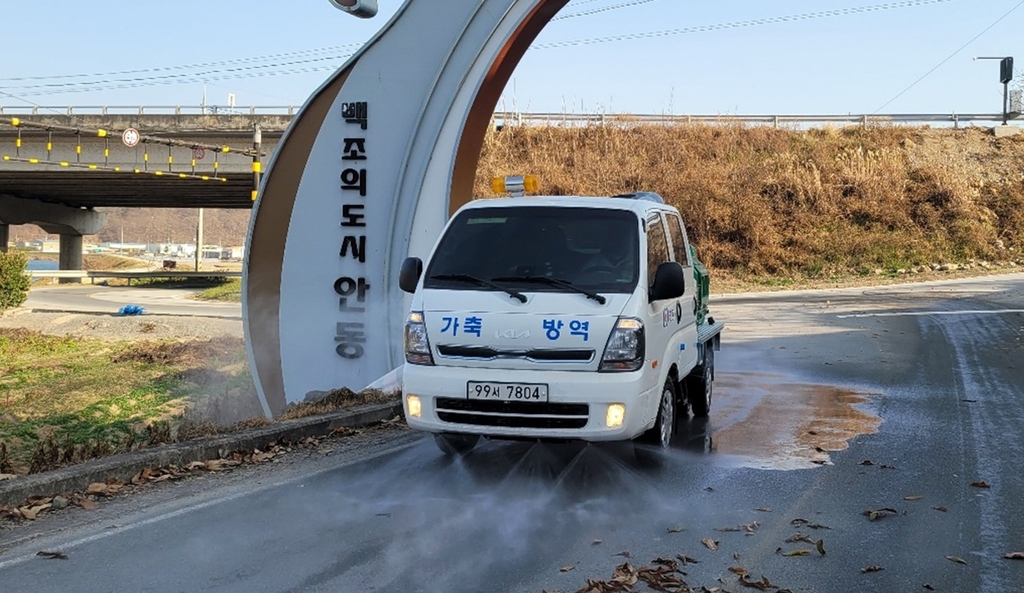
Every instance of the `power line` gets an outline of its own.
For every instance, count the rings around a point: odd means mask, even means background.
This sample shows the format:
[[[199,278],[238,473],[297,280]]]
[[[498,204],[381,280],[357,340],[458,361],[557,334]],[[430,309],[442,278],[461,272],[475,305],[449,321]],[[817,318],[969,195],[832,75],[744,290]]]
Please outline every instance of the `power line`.
[[[957,1],[955,0],[907,0],[874,5],[773,17],[683,28],[590,38],[534,45],[530,49],[546,49],[653,38],[749,27],[798,21],[812,20],[914,7]]]
[[[342,45],[259,56],[183,65],[77,74],[18,77],[7,78],[4,82],[39,83],[33,84],[7,85],[1,88],[23,91],[26,96],[40,96],[52,94],[130,88],[151,85],[131,83],[150,83],[154,86],[169,84],[182,84],[215,80],[227,80],[243,78],[232,74],[240,71],[269,69],[274,71],[258,74],[253,77],[323,71],[330,68],[319,68],[300,70],[289,69],[279,70],[286,66],[294,66],[318,62],[348,59],[355,51],[303,59],[290,59],[359,48],[362,42]],[[573,18],[593,15],[656,1],[652,0],[632,0],[615,5],[602,7],[566,15],[558,18]],[[272,61],[281,59],[290,60],[284,62],[276,61],[237,68],[222,68],[199,72],[193,71],[197,69]],[[158,74],[154,76],[141,76],[111,81],[111,77],[136,75],[139,74]],[[590,4],[599,0],[580,0],[575,6]],[[44,82],[58,80],[63,82],[50,83]],[[44,89],[54,91],[44,93]]]
[[[320,72],[335,69],[339,62],[351,56],[353,52],[329,55],[316,55],[351,47],[358,47],[360,43],[337,46],[198,64],[152,68],[103,73],[70,75],[65,77],[48,76],[16,78],[7,80],[27,82],[72,78],[99,78],[95,80],[20,85],[4,87],[18,92],[24,96],[42,96],[55,94],[115,90],[175,84],[185,84]],[[951,2],[957,0],[905,0],[875,5],[731,22],[668,30],[646,32],[535,45],[532,49],[544,49],[677,35],[826,18]],[[598,7],[567,15],[566,18],[582,17],[652,2],[657,0],[629,0],[612,6]],[[213,68],[219,65],[235,65],[284,58],[296,58],[285,61],[225,68]],[[154,76],[139,76],[110,80],[114,76],[171,72]],[[577,5],[590,4],[599,0],[581,0]],[[212,68],[196,72],[181,71],[196,68]],[[320,62],[330,62],[322,66],[306,66]]]
[[[583,11],[556,16],[552,21],[558,21],[568,19],[594,15],[625,8],[647,4],[657,1],[658,0],[633,0],[619,4],[589,9]]]
[[[998,24],[1024,4],[1024,0],[1022,0],[998,19],[952,53],[908,86],[873,112],[877,113],[901,97],[934,72]]]

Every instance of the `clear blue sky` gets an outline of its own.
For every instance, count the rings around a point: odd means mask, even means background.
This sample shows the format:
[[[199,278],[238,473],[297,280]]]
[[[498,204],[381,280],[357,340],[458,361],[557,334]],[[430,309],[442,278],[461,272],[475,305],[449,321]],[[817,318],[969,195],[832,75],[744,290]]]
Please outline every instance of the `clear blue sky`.
[[[883,112],[996,112],[1002,107],[997,62],[971,61],[975,55],[1018,55],[1019,70],[1024,67],[1024,0],[920,0],[913,6],[703,31],[692,28],[901,3],[877,0],[572,0],[562,15],[611,10],[554,21],[536,42],[539,46],[606,37],[682,29],[690,31],[656,37],[531,49],[505,93],[503,106],[526,111],[665,113],[872,113],[1012,9],[1021,6],[904,95],[884,108]],[[206,79],[210,104],[225,104],[227,93],[236,93],[238,105],[299,105],[358,44],[368,39],[400,5],[400,0],[380,0],[381,15],[365,22],[341,13],[324,0],[175,0],[104,0],[100,2],[39,0],[5,3],[0,74],[0,105],[161,105],[199,105]],[[56,77],[36,80],[15,80],[26,77]],[[112,72],[148,70],[127,75]]]

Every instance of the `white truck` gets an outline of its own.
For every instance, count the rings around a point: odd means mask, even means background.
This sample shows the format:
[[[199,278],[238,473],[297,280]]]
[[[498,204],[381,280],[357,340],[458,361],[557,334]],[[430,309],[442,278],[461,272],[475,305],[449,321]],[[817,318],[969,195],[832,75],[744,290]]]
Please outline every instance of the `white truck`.
[[[414,294],[404,333],[403,397],[406,418],[411,428],[432,433],[445,454],[463,454],[474,448],[481,436],[495,439],[625,441],[642,437],[665,449],[671,445],[678,420],[689,409],[697,416],[707,416],[711,403],[715,351],[720,349],[721,324],[706,316],[707,276],[690,246],[681,216],[656,193],[638,193],[609,197],[517,197],[475,201],[461,208],[448,223],[425,265],[419,258],[406,258],[399,275],[401,290]]]

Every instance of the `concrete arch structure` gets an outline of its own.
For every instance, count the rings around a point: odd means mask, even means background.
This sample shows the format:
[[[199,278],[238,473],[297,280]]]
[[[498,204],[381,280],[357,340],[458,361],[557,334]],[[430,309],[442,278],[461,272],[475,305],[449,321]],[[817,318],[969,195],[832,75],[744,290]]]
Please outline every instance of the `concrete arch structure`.
[[[263,181],[250,228],[244,275],[243,309],[250,364],[266,415],[277,415],[291,403],[315,398],[337,387],[360,389],[403,363],[402,332],[408,304],[397,285],[397,270],[406,255],[426,256],[451,212],[471,199],[480,151],[493,109],[517,65],[537,35],[569,0],[407,0],[387,25],[310,98],[285,135]]]

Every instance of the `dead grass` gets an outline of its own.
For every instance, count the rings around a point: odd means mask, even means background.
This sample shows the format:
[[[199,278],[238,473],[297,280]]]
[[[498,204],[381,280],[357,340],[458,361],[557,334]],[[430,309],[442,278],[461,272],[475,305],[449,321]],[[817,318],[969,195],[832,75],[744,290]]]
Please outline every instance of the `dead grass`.
[[[768,278],[843,279],[943,262],[1016,260],[1024,257],[1024,136],[997,139],[981,129],[945,130],[899,127],[879,127],[790,131],[761,127],[685,125],[671,126],[511,127],[487,135],[476,187],[477,195],[491,195],[489,179],[493,176],[529,173],[541,176],[543,193],[557,195],[604,195],[641,190],[657,191],[684,214],[691,236],[709,267],[745,282]]]
[[[19,473],[31,473],[110,454],[179,440],[185,435],[182,429],[192,407],[209,405],[211,399],[234,401],[255,397],[241,339],[227,338],[190,342],[112,342],[82,338],[49,336],[24,330],[0,330],[0,463]]]

